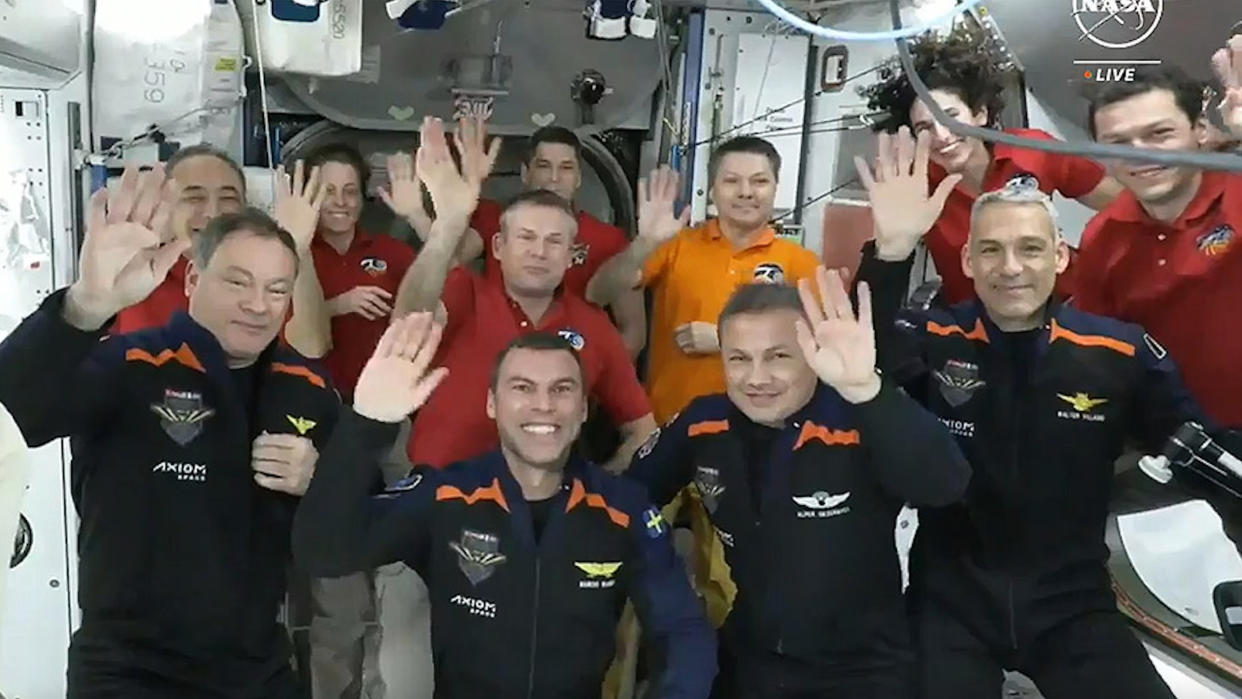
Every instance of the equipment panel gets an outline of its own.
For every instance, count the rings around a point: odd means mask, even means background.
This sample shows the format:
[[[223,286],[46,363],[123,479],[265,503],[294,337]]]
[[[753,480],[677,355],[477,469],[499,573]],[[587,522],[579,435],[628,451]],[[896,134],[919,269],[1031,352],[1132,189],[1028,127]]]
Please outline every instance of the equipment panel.
[[[65,696],[65,659],[71,631],[70,611],[74,602],[70,577],[66,520],[68,507],[60,440],[29,452],[29,478],[20,509],[24,526],[19,526],[17,551],[7,581],[3,626],[0,630],[0,677],[4,678],[4,691],[24,699],[48,699]],[[0,89],[0,162],[6,166],[0,174],[0,320],[0,337],[5,336],[53,290],[53,225],[51,209],[48,101],[45,92],[34,90]]]

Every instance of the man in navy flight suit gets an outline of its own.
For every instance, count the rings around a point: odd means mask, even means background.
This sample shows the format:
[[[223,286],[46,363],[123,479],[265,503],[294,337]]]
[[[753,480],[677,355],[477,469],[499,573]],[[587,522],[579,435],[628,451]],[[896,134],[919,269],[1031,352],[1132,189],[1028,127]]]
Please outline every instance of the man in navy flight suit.
[[[817,269],[818,301],[804,279],[800,291],[785,285],[755,284],[738,288],[718,320],[727,393],[698,397],[640,449],[626,475],[647,485],[656,504],[664,505],[691,482],[702,498],[739,590],[736,601],[721,630],[721,673],[712,697],[726,699],[821,697],[907,699],[913,692],[913,658],[894,534],[896,516],[904,503],[937,506],[955,502],[965,490],[970,470],[950,434],[936,419],[875,371],[876,351],[866,287],[856,317],[838,272]]]
[[[429,313],[416,313],[393,322],[360,376],[353,409],[344,413],[295,521],[294,548],[298,561],[316,575],[340,575],[402,560],[419,572],[430,590],[437,697],[502,699],[597,696],[615,649],[615,628],[627,599],[632,600],[649,639],[649,695],[655,699],[706,699],[716,670],[716,641],[671,544],[668,529],[637,484],[615,477],[574,454],[574,443],[587,416],[582,360],[571,342],[555,333],[530,333],[513,340],[497,358],[486,402],[500,434],[501,449],[439,469],[422,466],[384,497],[369,497],[370,474],[397,434],[398,423],[424,403],[448,370],[429,370],[442,330]]]
[[[290,666],[288,635],[276,619],[285,591],[293,512],[310,479],[318,451],[334,426],[339,403],[323,372],[277,341],[297,275],[298,255],[293,239],[262,212],[251,209],[219,216],[197,235],[185,282],[190,306],[163,327],[101,339],[118,311],[141,301],[158,286],[190,242],[171,235],[166,224],[176,191],[159,166],[139,178],[137,169],[127,169],[115,194],[102,190],[93,197],[77,282],[51,296],[0,345],[0,397],[33,447],[63,436],[73,436],[72,493],[81,521],[78,544],[82,622],[69,648],[69,698],[293,699],[299,691]]]

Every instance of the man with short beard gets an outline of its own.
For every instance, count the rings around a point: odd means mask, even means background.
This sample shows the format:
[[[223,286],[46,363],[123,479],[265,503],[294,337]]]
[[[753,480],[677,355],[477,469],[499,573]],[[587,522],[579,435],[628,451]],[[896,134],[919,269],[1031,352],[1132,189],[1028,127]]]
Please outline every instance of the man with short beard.
[[[437,697],[596,697],[615,647],[615,627],[627,600],[632,600],[651,640],[651,697],[706,698],[715,674],[715,641],[672,547],[667,527],[637,485],[618,479],[574,455],[574,442],[587,416],[584,365],[572,342],[554,333],[525,334],[512,341],[496,359],[486,397],[486,412],[496,423],[501,448],[441,469],[422,467],[380,499],[369,497],[370,476],[406,416],[420,409],[448,373],[444,368],[429,371],[443,328],[426,313],[416,313],[393,322],[359,378],[353,409],[344,414],[295,521],[294,546],[298,558],[314,575],[335,576],[401,561],[417,570],[430,589]]]

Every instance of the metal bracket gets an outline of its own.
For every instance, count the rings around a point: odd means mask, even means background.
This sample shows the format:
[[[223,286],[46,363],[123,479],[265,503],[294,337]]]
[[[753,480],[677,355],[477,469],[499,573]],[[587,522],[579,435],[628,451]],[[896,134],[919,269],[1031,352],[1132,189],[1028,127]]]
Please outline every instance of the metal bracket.
[[[512,74],[512,57],[499,54],[488,55],[464,55],[445,59],[442,64],[441,77],[450,84],[450,92],[454,95],[492,96],[493,97],[506,96],[510,93]]]

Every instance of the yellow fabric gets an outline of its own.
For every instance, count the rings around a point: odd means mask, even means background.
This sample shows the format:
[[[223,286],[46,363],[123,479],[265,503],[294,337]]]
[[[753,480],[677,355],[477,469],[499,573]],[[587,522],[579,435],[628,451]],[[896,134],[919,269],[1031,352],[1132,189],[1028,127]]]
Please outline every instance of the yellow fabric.
[[[814,253],[792,242],[777,238],[773,229],[766,229],[749,247],[738,249],[723,235],[715,218],[697,227],[685,229],[649,256],[642,271],[642,285],[651,288],[653,297],[647,386],[656,420],[663,425],[695,397],[726,391],[720,355],[686,355],[674,341],[675,328],[696,320],[714,325],[728,300],[739,286],[755,281],[755,269],[760,264],[779,265],[786,285],[811,277],[821,262]],[[696,589],[703,598],[709,621],[719,629],[727,616],[737,592],[722,547],[696,490],[688,486],[663,511],[665,521],[673,523],[684,506],[696,541],[692,559]],[[607,674],[603,690],[603,699],[631,699],[621,693],[633,685],[632,643],[637,642],[637,621],[628,607],[618,629],[618,654]]]

